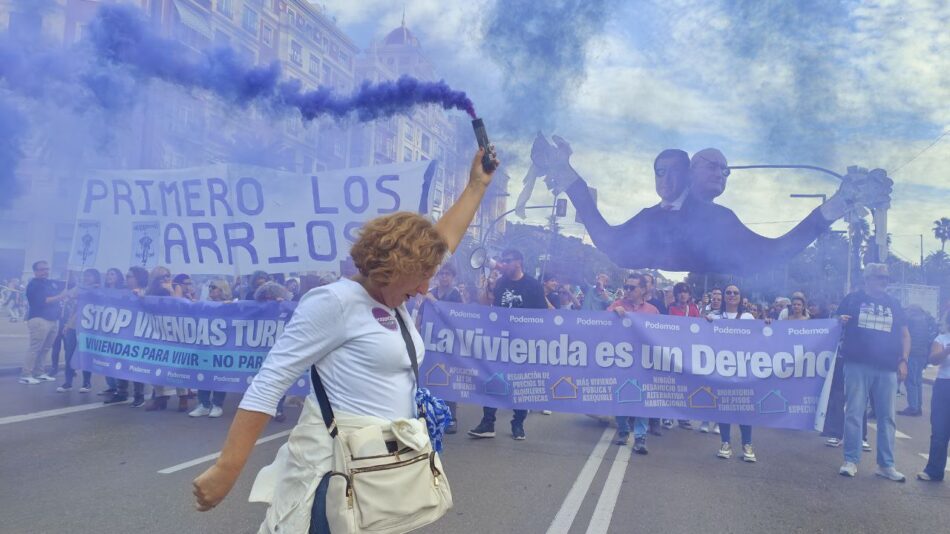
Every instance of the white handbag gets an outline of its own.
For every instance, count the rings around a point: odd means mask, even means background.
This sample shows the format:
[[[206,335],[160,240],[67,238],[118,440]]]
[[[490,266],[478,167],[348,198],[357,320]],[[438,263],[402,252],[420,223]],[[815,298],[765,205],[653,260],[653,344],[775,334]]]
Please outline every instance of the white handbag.
[[[310,534],[397,533],[407,532],[429,524],[441,518],[453,504],[451,490],[438,454],[434,451],[426,427],[425,419],[394,421],[391,427],[368,427],[348,434],[338,431],[325,389],[314,365],[311,369],[311,378],[325,424],[334,442],[334,469],[323,476],[316,490],[311,511]],[[418,384],[418,366],[411,338],[402,330]]]

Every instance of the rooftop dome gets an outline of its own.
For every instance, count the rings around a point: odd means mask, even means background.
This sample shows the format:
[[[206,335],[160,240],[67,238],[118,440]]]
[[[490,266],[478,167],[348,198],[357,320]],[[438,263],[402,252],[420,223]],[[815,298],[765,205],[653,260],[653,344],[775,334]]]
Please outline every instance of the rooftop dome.
[[[407,29],[404,23],[402,26],[391,31],[383,40],[383,45],[409,45],[417,48],[420,47],[418,39]]]

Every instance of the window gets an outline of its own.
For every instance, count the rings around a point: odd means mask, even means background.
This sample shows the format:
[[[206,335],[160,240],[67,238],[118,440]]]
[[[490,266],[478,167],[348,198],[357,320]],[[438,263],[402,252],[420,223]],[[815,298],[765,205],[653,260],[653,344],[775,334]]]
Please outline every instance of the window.
[[[422,152],[428,154],[430,149],[430,137],[426,134],[422,134],[421,139],[421,146]]]
[[[309,74],[316,76],[318,79],[320,75],[320,62],[319,57],[314,54],[310,54],[309,70],[308,68]]]
[[[409,145],[405,145],[407,146],[404,146],[404,162],[409,162],[413,161],[413,151],[412,149]]]
[[[328,85],[332,84],[332,68],[328,64],[324,63],[322,68],[323,74],[321,80],[324,85]]]
[[[242,21],[242,25],[243,29],[257,36],[258,24],[258,13],[245,7],[243,14]]]
[[[233,17],[233,11],[232,0],[218,0],[216,7],[217,11],[223,15],[229,18]]]
[[[295,41],[291,41],[290,60],[298,65],[302,65],[302,48],[301,44]]]
[[[411,124],[407,123],[405,126],[405,131],[404,135],[406,141],[410,141],[410,142],[414,141],[414,134],[413,127]]]
[[[273,30],[269,25],[264,25],[262,33],[262,43],[269,46],[272,45],[273,39]]]

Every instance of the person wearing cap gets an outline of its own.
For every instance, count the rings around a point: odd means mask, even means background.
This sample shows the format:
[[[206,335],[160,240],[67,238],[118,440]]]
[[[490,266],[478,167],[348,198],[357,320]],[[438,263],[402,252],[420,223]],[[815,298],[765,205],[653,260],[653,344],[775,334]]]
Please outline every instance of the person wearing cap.
[[[861,426],[870,395],[877,418],[877,476],[903,483],[907,478],[895,468],[893,451],[896,430],[895,421],[895,404],[898,381],[906,379],[911,342],[905,314],[899,301],[886,293],[889,278],[888,265],[871,262],[864,267],[864,288],[848,295],[843,299],[836,312],[843,327],[842,342],[840,352],[844,359],[845,400],[844,462],[839,471],[842,476],[855,477],[860,460],[862,443]]]
[[[661,203],[643,210],[624,223],[612,227],[604,220],[585,181],[570,164],[571,147],[565,140],[555,137],[556,148],[552,147],[545,160],[548,185],[557,193],[565,192],[571,200],[595,246],[619,266],[630,269],[653,268],[675,271],[715,272],[739,274],[754,272],[783,263],[804,249],[850,209],[856,193],[850,182],[843,181],[837,192],[782,237],[768,238],[752,231],[730,209],[713,202],[725,191],[730,169],[723,153],[715,148],[702,149],[689,158],[683,150],[669,149],[659,153],[654,163],[655,184]],[[725,249],[735,253],[724,254]]]

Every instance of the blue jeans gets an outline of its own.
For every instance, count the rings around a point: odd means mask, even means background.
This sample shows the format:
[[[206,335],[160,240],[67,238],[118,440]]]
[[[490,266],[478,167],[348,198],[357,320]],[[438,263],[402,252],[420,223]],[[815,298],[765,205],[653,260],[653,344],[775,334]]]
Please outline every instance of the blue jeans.
[[[213,403],[214,406],[221,407],[226,396],[226,392],[214,392],[206,390],[198,390],[197,396],[199,403],[206,408],[211,408]]]
[[[615,417],[618,427],[618,436],[623,437],[629,435],[632,427],[633,433],[635,438],[645,438],[647,433],[648,428],[647,419],[629,416],[617,416]]]
[[[869,394],[872,398],[874,411],[877,418],[877,464],[882,467],[894,467],[893,453],[896,429],[895,420],[895,403],[897,388],[897,371],[885,370],[863,364],[848,362],[844,367],[846,401],[845,414],[844,451],[844,461],[856,464],[860,463],[862,441],[861,430],[862,420],[867,408]]]
[[[948,444],[950,444],[950,379],[937,379],[934,384],[932,393],[931,416],[931,434],[929,460],[924,470],[933,480],[943,480],[947,461]]]
[[[908,408],[915,411],[921,411],[923,399],[922,374],[927,364],[926,360],[911,358],[908,363],[908,373],[905,384],[906,384]]]
[[[76,372],[72,364],[72,360],[77,347],[77,335],[75,329],[66,329],[63,341],[65,348],[65,380],[64,385],[71,386],[73,382]],[[84,370],[82,372],[83,386],[86,387],[91,384],[91,378],[92,372]]]
[[[752,427],[749,425],[743,425],[739,424],[742,445],[751,445],[752,441]],[[727,423],[719,423],[722,443],[731,443],[731,424]]]
[[[494,425],[496,418],[497,408],[489,407],[483,407],[483,417],[482,421]],[[512,425],[522,425],[527,416],[527,410],[519,409],[515,409],[513,412]]]

